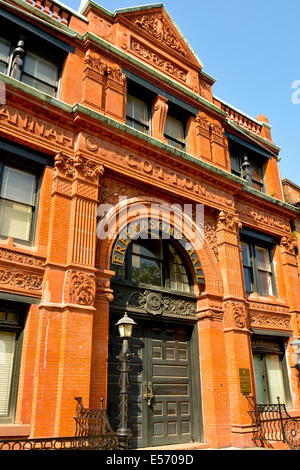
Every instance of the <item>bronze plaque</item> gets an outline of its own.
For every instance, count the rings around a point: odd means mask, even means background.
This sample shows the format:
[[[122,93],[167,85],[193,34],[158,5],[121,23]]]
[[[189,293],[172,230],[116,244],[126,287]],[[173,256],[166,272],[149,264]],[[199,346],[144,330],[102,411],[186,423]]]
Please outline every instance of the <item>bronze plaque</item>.
[[[239,370],[240,386],[241,393],[244,395],[248,395],[251,394],[251,389],[250,370],[248,369],[242,369],[240,368]]]

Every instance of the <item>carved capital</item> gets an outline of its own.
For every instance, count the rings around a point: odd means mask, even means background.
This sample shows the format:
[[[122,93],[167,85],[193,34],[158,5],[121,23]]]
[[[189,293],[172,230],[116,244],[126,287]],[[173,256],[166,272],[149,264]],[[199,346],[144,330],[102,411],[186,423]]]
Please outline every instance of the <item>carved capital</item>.
[[[94,183],[98,181],[99,177],[103,175],[104,171],[104,166],[93,161],[85,158],[79,155],[72,157],[59,152],[55,157],[55,177],[59,174],[67,178],[73,179],[77,176]]]
[[[54,172],[55,176],[60,175],[58,174],[62,175],[67,178],[73,179],[75,172],[74,164],[74,160],[73,157],[67,155],[62,152],[60,152],[55,156],[54,161]]]
[[[224,328],[228,328],[249,329],[249,319],[246,307],[243,303],[239,302],[232,301],[228,301],[224,303]]]
[[[104,168],[103,164],[99,164],[91,160],[89,160],[79,155],[77,155],[74,159],[74,167],[77,173],[77,175],[86,180],[90,182],[96,183],[99,179],[104,173]]]
[[[87,306],[93,306],[95,299],[95,293],[96,289],[95,284],[95,275],[80,271],[71,270],[66,272],[66,280],[65,301],[76,304]]]
[[[220,230],[228,230],[234,232],[236,232],[242,228],[242,224],[239,219],[237,215],[230,214],[224,211],[220,211],[217,224],[217,229]]]
[[[297,244],[296,240],[292,237],[283,236],[281,239],[280,247],[281,253],[284,253],[290,255],[295,255],[295,250],[297,246]]]

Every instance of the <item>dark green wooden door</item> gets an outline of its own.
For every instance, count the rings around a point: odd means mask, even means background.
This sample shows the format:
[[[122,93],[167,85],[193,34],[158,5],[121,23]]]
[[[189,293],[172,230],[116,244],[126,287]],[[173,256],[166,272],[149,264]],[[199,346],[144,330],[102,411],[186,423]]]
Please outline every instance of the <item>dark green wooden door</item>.
[[[131,361],[129,412],[129,426],[134,435],[131,443],[132,447],[142,447],[189,442],[193,440],[192,403],[191,391],[192,387],[192,377],[190,349],[191,328],[162,323],[158,324],[145,321],[143,325],[139,320],[139,326],[134,328],[133,337],[131,341],[131,350],[135,355]],[[108,391],[108,409],[112,426],[116,429],[118,424],[119,408],[119,395],[118,380],[119,376],[117,356],[121,346],[116,329],[112,326],[110,333],[110,345]]]

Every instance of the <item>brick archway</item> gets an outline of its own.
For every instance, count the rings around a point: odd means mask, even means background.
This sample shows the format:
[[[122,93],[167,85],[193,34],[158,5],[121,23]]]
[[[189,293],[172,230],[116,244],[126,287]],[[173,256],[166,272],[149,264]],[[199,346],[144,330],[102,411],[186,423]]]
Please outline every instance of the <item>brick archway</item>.
[[[96,267],[109,270],[111,266],[111,252],[117,236],[125,229],[128,224],[140,219],[139,208],[142,206],[147,208],[149,213],[153,217],[165,222],[164,217],[161,212],[157,211],[153,205],[165,202],[154,198],[136,197],[125,200],[115,206],[111,213],[107,215],[106,222],[109,223],[113,217],[118,221],[117,230],[114,238],[107,238],[100,240],[98,239],[97,245],[96,262]],[[187,219],[185,224],[184,231],[185,238],[190,242],[197,256],[203,270],[205,281],[205,289],[207,294],[223,296],[223,284],[221,274],[214,254],[210,246],[205,239],[200,231],[195,232],[196,225],[191,219]],[[171,223],[175,229],[181,229],[178,217],[173,215]],[[122,213],[125,203],[128,209],[126,216]]]

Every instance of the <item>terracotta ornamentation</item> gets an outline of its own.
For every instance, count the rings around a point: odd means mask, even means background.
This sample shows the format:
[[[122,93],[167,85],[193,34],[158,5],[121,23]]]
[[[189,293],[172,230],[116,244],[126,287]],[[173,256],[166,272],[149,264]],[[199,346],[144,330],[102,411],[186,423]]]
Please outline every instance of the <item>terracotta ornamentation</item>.
[[[134,24],[148,32],[149,34],[165,44],[167,46],[187,58],[187,53],[180,43],[180,41],[175,37],[166,21],[162,14],[158,15],[145,15],[138,17],[140,18],[135,19]]]
[[[88,306],[92,306],[94,304],[96,287],[95,286],[95,279],[93,274],[89,274],[85,272],[73,271],[68,272],[69,278],[69,297],[72,303]]]

